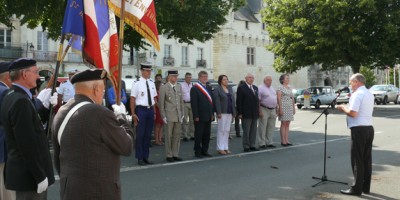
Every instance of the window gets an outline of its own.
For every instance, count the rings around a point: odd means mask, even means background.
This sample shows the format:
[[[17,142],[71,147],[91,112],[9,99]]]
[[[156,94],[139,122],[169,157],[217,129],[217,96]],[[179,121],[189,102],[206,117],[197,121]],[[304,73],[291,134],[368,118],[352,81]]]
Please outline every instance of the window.
[[[197,56],[197,60],[203,60],[204,56],[203,48],[199,48],[201,47],[197,48],[198,51]]]
[[[172,46],[170,45],[165,45],[164,48],[165,46],[164,53],[165,57],[167,58],[171,57],[171,52]]]
[[[245,28],[248,29],[249,29],[249,22],[247,20],[245,23]]]
[[[48,33],[46,32],[38,32],[37,35],[37,50],[44,51],[48,51]]]
[[[188,47],[184,47],[186,46],[182,47],[182,65],[188,65]]]
[[[262,23],[262,30],[265,31],[267,30],[265,30],[266,28],[266,24],[264,23]]]
[[[247,50],[247,64],[250,65],[254,65],[254,59],[255,49],[252,47],[248,47]]]
[[[11,47],[11,30],[5,29],[0,29],[0,48],[9,47]]]

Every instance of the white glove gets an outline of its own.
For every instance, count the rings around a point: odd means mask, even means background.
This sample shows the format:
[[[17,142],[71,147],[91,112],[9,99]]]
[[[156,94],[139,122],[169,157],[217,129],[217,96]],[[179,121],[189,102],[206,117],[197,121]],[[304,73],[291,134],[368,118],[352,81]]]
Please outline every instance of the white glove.
[[[49,100],[52,106],[56,106],[58,103],[58,93],[56,92],[54,92],[52,96],[51,96]]]
[[[39,194],[47,190],[48,186],[48,181],[47,176],[43,181],[39,183],[37,189],[37,193]]]
[[[166,125],[167,123],[167,118],[164,117],[163,120]]]
[[[120,105],[114,104],[113,103],[112,107],[114,111],[114,114],[117,115],[122,114],[126,114],[126,109],[124,105],[124,104],[121,103]]]

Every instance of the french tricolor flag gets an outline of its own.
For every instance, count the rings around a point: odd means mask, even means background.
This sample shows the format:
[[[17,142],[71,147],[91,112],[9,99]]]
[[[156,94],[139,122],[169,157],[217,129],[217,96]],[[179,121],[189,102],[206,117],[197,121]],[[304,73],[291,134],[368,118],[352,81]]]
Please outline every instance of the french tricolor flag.
[[[98,68],[103,68],[109,72],[114,85],[117,85],[116,81],[118,76],[118,47],[119,43],[116,25],[115,16],[113,12],[108,9],[108,0],[84,0],[84,11],[85,33],[85,38],[83,48],[83,55],[84,59],[93,65]]]
[[[109,74],[109,78],[111,79],[115,86],[117,86],[118,74],[118,47],[119,43],[116,26],[115,16],[113,12],[109,10],[108,1],[106,0],[68,0],[63,22],[62,34],[71,36],[69,44],[72,48],[74,52],[83,56],[84,61],[97,68],[104,68]]]

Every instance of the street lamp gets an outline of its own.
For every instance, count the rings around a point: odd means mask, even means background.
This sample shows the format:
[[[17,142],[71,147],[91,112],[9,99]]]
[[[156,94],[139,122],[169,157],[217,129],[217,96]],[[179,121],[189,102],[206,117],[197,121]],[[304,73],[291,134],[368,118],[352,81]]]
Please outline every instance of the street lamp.
[[[28,57],[28,49],[31,51],[33,51],[35,47],[34,47],[33,43],[29,43],[27,40],[26,45],[26,57]]]
[[[154,59],[153,65],[153,69],[155,69],[156,63],[155,65],[157,56],[156,52],[153,52],[153,61]]]

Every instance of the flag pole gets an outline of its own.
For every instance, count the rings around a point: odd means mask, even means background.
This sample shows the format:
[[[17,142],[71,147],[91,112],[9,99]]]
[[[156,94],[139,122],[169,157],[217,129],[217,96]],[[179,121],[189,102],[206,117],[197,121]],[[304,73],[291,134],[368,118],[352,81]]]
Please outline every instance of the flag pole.
[[[115,92],[116,96],[116,101],[117,105],[120,105],[121,103],[121,77],[122,67],[123,49],[124,31],[125,10],[125,0],[122,0],[121,3],[120,15],[119,34],[119,49],[118,53],[119,57],[118,68],[118,75],[117,84],[118,82],[117,88]]]
[[[63,57],[63,44],[65,39],[65,35],[63,33],[61,36],[60,43],[58,51],[57,60],[55,71],[53,77],[53,82],[51,91],[51,95],[55,92],[57,79],[58,79],[59,69],[65,56],[65,54]],[[53,108],[52,104],[49,104],[49,111],[50,109],[49,119],[47,125],[47,136],[49,137],[51,133],[51,126],[53,119],[54,108]]]

